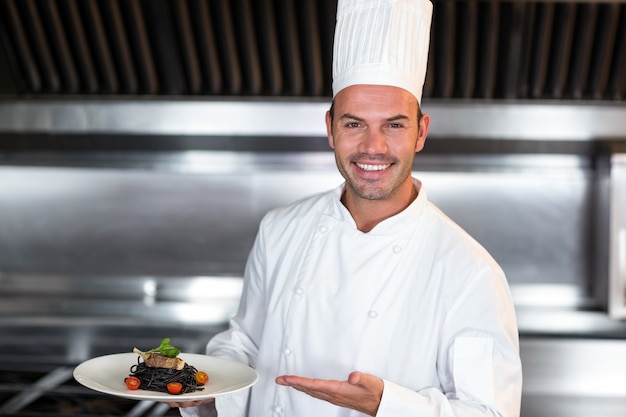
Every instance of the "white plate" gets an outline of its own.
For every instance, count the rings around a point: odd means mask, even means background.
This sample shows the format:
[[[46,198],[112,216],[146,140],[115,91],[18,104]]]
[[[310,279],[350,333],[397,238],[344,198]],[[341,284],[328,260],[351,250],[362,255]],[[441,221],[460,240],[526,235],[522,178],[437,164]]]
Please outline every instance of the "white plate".
[[[124,380],[130,373],[130,367],[137,363],[138,354],[134,353],[122,353],[93,358],[78,365],[73,372],[74,378],[83,385],[93,390],[129,399],[157,401],[162,402],[175,402],[207,399],[243,390],[253,385],[258,379],[258,375],[255,370],[241,363],[200,354],[188,354],[182,353],[178,356],[199,370],[206,372],[209,376],[209,382],[205,384],[203,390],[184,394],[174,395],[166,393],[144,390],[129,390],[126,386]]]

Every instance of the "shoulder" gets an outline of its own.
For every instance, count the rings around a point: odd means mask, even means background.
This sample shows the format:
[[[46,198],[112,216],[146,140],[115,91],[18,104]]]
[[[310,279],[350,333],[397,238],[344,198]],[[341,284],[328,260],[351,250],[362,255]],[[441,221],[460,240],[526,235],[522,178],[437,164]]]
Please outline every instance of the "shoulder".
[[[261,230],[283,229],[283,231],[291,225],[317,221],[321,215],[331,209],[333,202],[336,197],[337,193],[336,189],[330,190],[308,196],[289,204],[272,209],[264,216],[261,222]]]
[[[497,275],[504,275],[504,273],[499,265],[485,247],[453,220],[432,203],[428,202],[425,209],[426,213],[425,227],[429,229],[429,235],[433,237],[433,242],[438,253],[439,258],[444,262],[449,262],[457,265],[470,271],[478,269],[488,270]]]

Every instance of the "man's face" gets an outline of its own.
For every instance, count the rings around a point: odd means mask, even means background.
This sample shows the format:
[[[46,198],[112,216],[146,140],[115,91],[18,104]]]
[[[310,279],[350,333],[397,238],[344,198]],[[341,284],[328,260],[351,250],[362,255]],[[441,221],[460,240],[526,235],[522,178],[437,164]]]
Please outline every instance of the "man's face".
[[[429,124],[429,118],[427,114],[418,122],[418,104],[416,98],[406,90],[395,87],[371,85],[355,85],[343,89],[334,98],[334,116],[332,123],[328,113],[326,119],[330,148],[334,149],[337,166],[347,183],[346,192],[353,193],[356,198],[371,200],[390,200],[397,196],[400,190],[410,190],[412,167],[415,153],[420,151],[423,147]]]

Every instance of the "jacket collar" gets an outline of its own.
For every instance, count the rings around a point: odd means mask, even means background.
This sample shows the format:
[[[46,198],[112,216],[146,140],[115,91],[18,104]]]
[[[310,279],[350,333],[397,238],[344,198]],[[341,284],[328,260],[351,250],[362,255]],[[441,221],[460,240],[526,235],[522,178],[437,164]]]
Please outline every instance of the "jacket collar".
[[[382,235],[400,233],[407,230],[407,224],[416,221],[419,217],[428,201],[426,192],[420,180],[413,177],[412,181],[414,186],[418,192],[417,198],[405,209],[401,212],[391,217],[384,220],[374,227],[367,235]],[[342,222],[349,222],[356,230],[356,223],[347,209],[340,201],[342,195],[345,188],[345,182],[331,191],[332,203],[329,207],[330,211],[328,215]]]

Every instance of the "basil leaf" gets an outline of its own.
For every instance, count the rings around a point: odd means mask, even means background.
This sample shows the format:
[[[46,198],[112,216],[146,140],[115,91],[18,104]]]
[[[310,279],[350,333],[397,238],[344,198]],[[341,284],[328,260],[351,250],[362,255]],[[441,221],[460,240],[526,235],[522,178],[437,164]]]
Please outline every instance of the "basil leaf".
[[[161,342],[159,347],[148,350],[147,352],[155,352],[167,357],[173,358],[177,357],[181,350],[175,347],[170,344],[170,338],[164,338]]]

